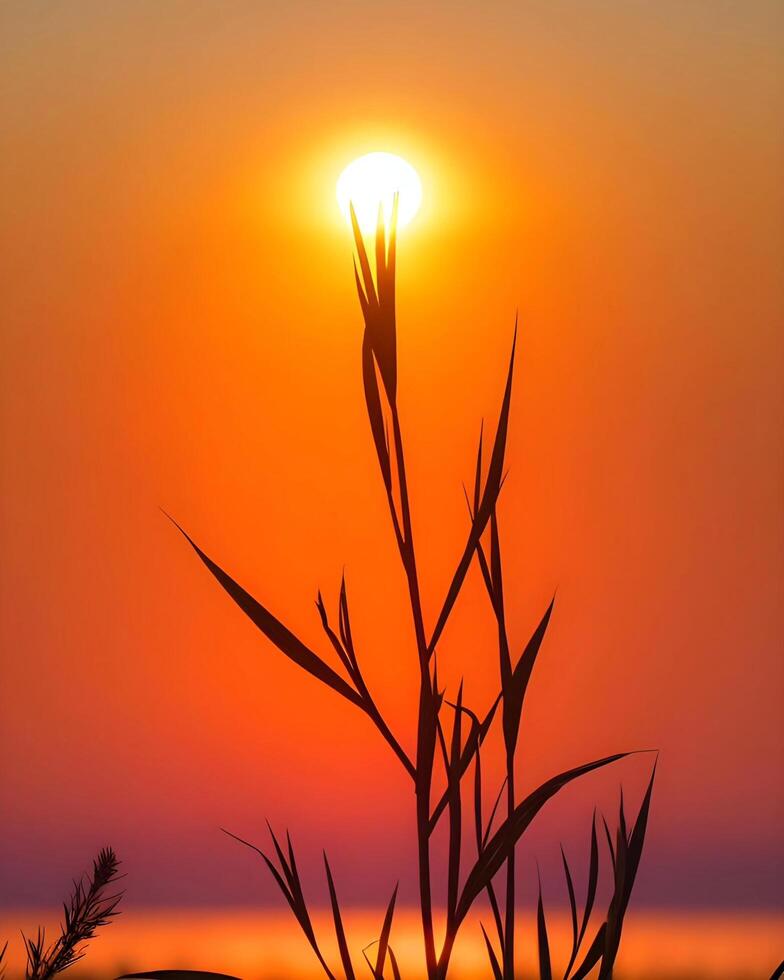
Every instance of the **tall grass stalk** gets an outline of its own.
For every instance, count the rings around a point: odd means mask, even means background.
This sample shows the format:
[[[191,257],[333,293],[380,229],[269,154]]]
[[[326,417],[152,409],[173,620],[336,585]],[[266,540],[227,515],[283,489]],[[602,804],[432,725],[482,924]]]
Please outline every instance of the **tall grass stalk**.
[[[415,795],[414,826],[425,971],[429,980],[446,980],[460,927],[481,896],[485,896],[492,916],[495,938],[481,925],[493,980],[514,980],[517,968],[515,940],[519,907],[516,891],[516,847],[543,806],[571,782],[630,755],[626,751],[594,760],[553,776],[522,799],[517,795],[516,774],[520,727],[526,692],[550,622],[554,601],[550,603],[517,658],[507,624],[497,500],[505,480],[505,460],[517,339],[516,324],[495,433],[486,450],[480,433],[472,495],[468,495],[469,524],[458,560],[430,631],[421,601],[421,577],[413,531],[412,508],[398,404],[395,290],[397,200],[394,204],[388,236],[380,209],[375,239],[375,275],[353,208],[351,214],[356,253],[353,272],[365,327],[361,347],[361,368],[367,414],[396,545],[407,589],[419,683],[413,756],[385,720],[363,676],[351,626],[346,580],[341,581],[335,627],[320,592],[315,601],[324,634],[341,667],[337,671],[244,589],[179,528],[216,580],[267,638],[290,660],[366,714],[412,782]],[[602,979],[611,975],[644,841],[654,774],[630,831],[622,804],[614,841],[605,821],[612,867],[612,898],[597,928],[593,929],[600,864],[596,817],[592,823],[587,892],[580,914],[569,864],[562,855],[574,930],[565,980],[580,980],[596,967]],[[474,562],[478,565],[496,623],[500,688],[497,697],[481,716],[465,704],[462,681],[453,697],[439,684],[436,654],[440,640]],[[325,856],[325,870],[341,969],[329,966],[315,934],[289,836],[284,846],[270,828],[273,855],[256,848],[290,907],[327,977],[355,978],[359,961],[349,950],[332,870]],[[503,739],[505,776],[487,820],[484,814],[482,751],[488,732],[500,716]],[[397,886],[380,930],[375,962],[362,950],[363,960],[375,980],[401,975],[391,940]],[[540,888],[537,916],[540,976],[545,980],[553,976],[545,907]],[[439,943],[434,930],[434,882],[446,882],[446,929]],[[432,838],[445,815],[448,844],[445,866],[434,866]],[[477,857],[464,869],[464,825],[472,821]],[[503,902],[499,900],[495,877],[505,871]],[[437,774],[444,777],[445,789],[434,794]]]

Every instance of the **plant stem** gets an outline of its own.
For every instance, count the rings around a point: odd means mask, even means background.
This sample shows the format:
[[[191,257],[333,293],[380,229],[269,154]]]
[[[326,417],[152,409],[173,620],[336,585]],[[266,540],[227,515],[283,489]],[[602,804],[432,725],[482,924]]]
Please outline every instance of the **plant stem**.
[[[430,864],[430,801],[436,739],[434,693],[432,685],[413,538],[402,437],[397,406],[393,403],[391,407],[392,426],[400,496],[402,525],[401,556],[407,580],[420,668],[420,688],[418,718],[416,766],[416,816],[420,901],[428,980],[436,980],[438,971],[433,924],[431,871]]]
[[[515,855],[516,848],[512,847],[509,852],[506,869],[506,894],[504,940],[504,974],[505,980],[514,980],[515,948],[515,872],[516,868]],[[508,752],[506,758],[507,794],[507,816],[511,820],[515,808],[514,767],[514,753]]]

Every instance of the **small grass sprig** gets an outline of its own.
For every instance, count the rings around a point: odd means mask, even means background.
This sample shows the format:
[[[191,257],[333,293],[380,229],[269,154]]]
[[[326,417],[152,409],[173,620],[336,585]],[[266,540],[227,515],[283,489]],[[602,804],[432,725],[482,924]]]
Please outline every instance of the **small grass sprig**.
[[[40,926],[34,939],[23,935],[27,955],[26,980],[49,980],[70,967],[85,955],[85,946],[95,935],[99,928],[108,924],[117,913],[117,907],[123,893],[112,892],[111,887],[119,878],[119,862],[112,848],[103,848],[94,861],[91,875],[74,881],[73,890],[67,902],[63,904],[64,918],[60,935],[50,946],[46,944],[45,930]]]

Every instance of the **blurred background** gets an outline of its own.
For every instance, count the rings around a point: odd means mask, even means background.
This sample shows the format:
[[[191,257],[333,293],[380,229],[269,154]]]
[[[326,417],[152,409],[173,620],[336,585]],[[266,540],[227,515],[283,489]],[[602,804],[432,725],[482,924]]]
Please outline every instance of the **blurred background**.
[[[413,744],[416,671],[404,590],[364,412],[359,365],[361,322],[353,281],[350,237],[335,200],[336,176],[353,157],[381,148],[408,158],[424,182],[423,211],[401,235],[399,258],[400,395],[427,615],[433,621],[468,526],[461,482],[470,480],[480,421],[496,415],[516,309],[522,324],[502,518],[512,634],[522,646],[556,588],[556,610],[525,709],[523,789],[565,767],[620,749],[659,747],[661,757],[651,822],[620,967],[630,975],[767,976],[781,957],[784,805],[782,415],[784,9],[779,2],[504,2],[371,5],[357,2],[8,2],[0,4],[0,649],[0,922],[9,936],[55,913],[70,881],[110,841],[127,871],[125,909],[86,963],[161,966],[202,954],[201,966],[259,974],[295,970],[258,952],[283,946],[279,897],[264,870],[217,828],[262,842],[266,818],[293,831],[316,904],[327,901],[317,862],[327,845],[341,892],[362,923],[401,875],[401,903],[415,902],[411,788],[364,719],[287,663],[231,605],[160,512],[171,512],[210,554],[320,651],[316,588],[333,606],[345,567],[358,646],[368,679],[405,745]],[[540,861],[551,906],[562,904],[558,842],[584,861],[593,805],[614,811],[620,782],[636,807],[649,764],[638,756],[567,791],[535,824],[519,865],[527,902]],[[444,639],[438,669],[452,691],[464,675],[468,703],[483,709],[498,687],[492,624],[480,581],[474,577]],[[139,947],[160,961],[136,964]]]

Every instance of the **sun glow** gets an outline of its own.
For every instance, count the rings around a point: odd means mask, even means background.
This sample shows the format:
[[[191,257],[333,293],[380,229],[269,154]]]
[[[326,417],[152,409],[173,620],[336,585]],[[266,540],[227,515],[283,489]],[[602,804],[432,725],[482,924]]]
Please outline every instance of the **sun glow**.
[[[398,226],[402,227],[409,223],[417,213],[422,199],[422,185],[416,170],[405,160],[393,154],[384,152],[373,152],[356,159],[343,170],[337,182],[336,191],[339,206],[346,219],[350,221],[350,204],[353,204],[361,230],[367,234],[375,229],[380,205],[383,210],[385,221],[389,222],[395,193],[399,193],[398,212]]]

